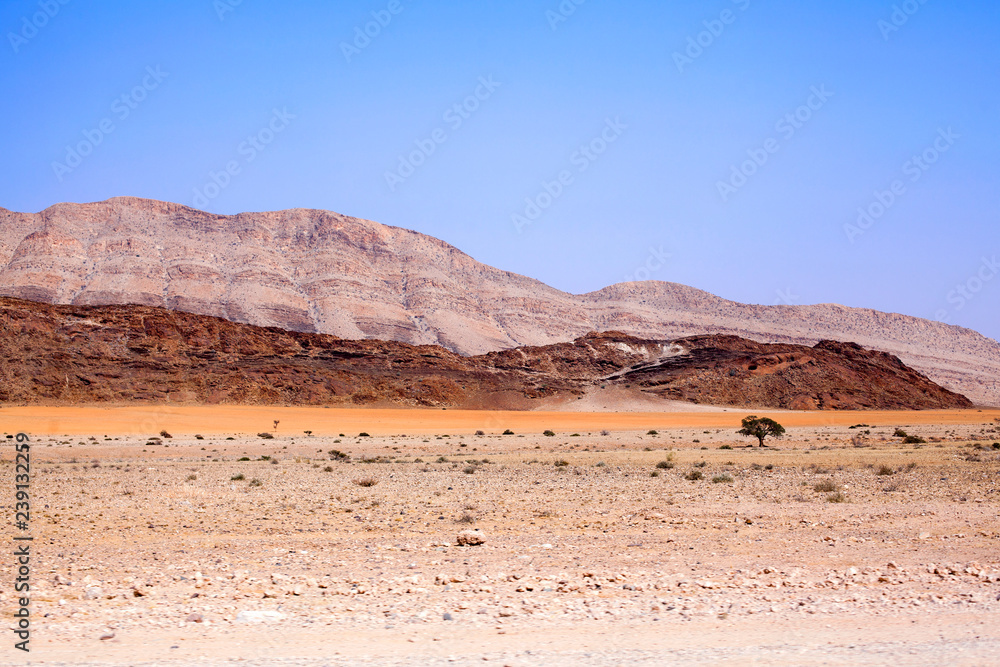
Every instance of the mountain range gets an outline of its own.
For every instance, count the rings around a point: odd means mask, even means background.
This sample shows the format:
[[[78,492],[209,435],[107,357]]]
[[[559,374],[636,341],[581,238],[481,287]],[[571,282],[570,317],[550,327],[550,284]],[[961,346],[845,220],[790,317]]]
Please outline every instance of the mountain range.
[[[488,266],[440,240],[409,230],[325,211],[302,209],[222,216],[160,201],[126,197],[88,204],[59,203],[39,213],[19,213],[0,208],[0,295],[51,304],[96,305],[132,304],[157,307],[296,332],[331,334],[343,339],[376,339],[442,347],[457,354],[468,355],[572,341],[593,332],[615,331],[645,340],[666,340],[705,335],[732,335],[760,342],[812,346],[822,340],[850,342],[895,356],[935,382],[982,405],[1000,405],[1000,343],[969,329],[910,316],[831,304],[804,306],[766,306],[735,303],[685,285],[656,281],[621,283],[582,296],[565,293],[527,277]]]
[[[591,333],[574,341],[464,356],[435,345],[416,346],[394,341],[340,339],[334,336],[234,323],[223,319],[147,306],[56,306],[0,296],[0,402],[65,404],[103,402],[136,403],[430,406],[490,409],[575,408],[584,399],[657,409],[675,408],[677,403],[789,409],[948,409],[973,407],[967,398],[942,388],[887,353],[868,351],[852,343],[822,341],[813,347],[759,343],[733,336],[712,335],[670,340],[644,340],[618,332]]]

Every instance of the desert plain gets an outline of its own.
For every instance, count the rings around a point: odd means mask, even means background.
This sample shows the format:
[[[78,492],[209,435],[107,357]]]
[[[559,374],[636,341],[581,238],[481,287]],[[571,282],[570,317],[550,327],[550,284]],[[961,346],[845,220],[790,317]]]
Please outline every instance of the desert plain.
[[[15,651],[9,630],[0,664],[410,665],[913,664],[983,665],[1000,663],[1000,409],[898,412],[764,412],[787,427],[787,435],[763,448],[735,433],[747,409],[703,409],[696,412],[528,412],[237,407],[30,407],[0,409],[4,479],[13,498],[13,434],[31,436],[32,631],[30,655]],[[15,608],[13,557],[0,561],[0,601],[8,618]]]

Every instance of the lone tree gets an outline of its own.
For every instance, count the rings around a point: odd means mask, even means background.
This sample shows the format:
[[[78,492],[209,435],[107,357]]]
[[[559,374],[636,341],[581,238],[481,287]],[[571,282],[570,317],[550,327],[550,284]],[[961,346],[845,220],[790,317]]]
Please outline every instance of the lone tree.
[[[742,428],[737,432],[744,436],[753,437],[757,438],[761,447],[765,446],[764,441],[767,436],[771,436],[778,439],[784,435],[785,429],[777,422],[769,418],[760,418],[754,415],[745,417],[742,421]]]

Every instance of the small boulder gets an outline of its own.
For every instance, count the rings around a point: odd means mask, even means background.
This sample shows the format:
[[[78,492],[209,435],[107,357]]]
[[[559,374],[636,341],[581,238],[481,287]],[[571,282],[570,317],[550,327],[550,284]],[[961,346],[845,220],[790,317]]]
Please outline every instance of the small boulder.
[[[485,540],[484,534],[478,529],[468,529],[460,532],[457,537],[457,544],[460,546],[476,546],[484,544]]]

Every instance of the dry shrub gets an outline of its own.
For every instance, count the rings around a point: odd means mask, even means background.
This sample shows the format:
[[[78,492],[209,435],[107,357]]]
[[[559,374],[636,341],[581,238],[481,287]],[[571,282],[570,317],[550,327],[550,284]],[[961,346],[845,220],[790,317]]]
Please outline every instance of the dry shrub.
[[[816,492],[834,492],[838,490],[837,484],[831,479],[825,479],[827,480],[822,480],[813,485],[813,490]]]

